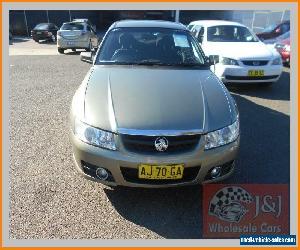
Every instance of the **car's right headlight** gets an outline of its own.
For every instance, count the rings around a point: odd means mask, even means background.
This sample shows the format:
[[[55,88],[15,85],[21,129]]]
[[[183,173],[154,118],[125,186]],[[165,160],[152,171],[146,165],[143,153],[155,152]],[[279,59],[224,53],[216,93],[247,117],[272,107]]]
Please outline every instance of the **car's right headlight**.
[[[74,128],[74,135],[82,141],[92,145],[112,150],[116,150],[117,148],[115,142],[115,137],[116,135],[110,132],[99,129],[89,125],[83,122],[76,118],[75,117]]]
[[[234,141],[238,138],[239,134],[239,120],[237,117],[237,119],[235,122],[228,126],[224,128],[208,133],[205,136],[205,150],[206,150],[218,147],[224,145],[228,144]]]
[[[237,60],[225,57],[220,57],[220,63],[224,65],[239,65]]]

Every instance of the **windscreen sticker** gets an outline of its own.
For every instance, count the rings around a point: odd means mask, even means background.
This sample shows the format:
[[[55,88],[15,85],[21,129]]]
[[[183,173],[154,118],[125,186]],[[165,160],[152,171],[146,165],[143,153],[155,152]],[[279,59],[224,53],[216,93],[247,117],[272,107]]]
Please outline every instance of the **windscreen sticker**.
[[[190,47],[188,41],[187,36],[185,35],[177,34],[173,34],[174,42],[175,42],[175,46],[182,47]]]

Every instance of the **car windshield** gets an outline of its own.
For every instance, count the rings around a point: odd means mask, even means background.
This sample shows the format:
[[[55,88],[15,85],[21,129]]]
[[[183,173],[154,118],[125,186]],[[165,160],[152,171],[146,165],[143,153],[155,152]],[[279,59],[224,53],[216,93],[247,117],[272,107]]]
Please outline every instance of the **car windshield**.
[[[226,25],[219,25],[221,26],[216,26],[208,27],[207,32],[207,41],[214,42],[258,42],[258,39],[250,32],[248,28],[242,26]]]
[[[49,24],[45,23],[40,24],[36,25],[34,29],[37,30],[47,30],[49,28]]]
[[[140,65],[185,66],[201,66],[205,65],[204,54],[195,39],[187,31],[162,28],[117,28],[110,31],[107,35],[101,47],[96,60],[96,64],[100,64],[133,65],[131,64]]]
[[[273,24],[266,27],[266,28],[262,30],[262,33],[266,32],[270,32],[274,30],[275,29],[277,25],[275,24]]]
[[[84,25],[79,23],[64,23],[61,28],[61,30],[82,30],[84,29]]]

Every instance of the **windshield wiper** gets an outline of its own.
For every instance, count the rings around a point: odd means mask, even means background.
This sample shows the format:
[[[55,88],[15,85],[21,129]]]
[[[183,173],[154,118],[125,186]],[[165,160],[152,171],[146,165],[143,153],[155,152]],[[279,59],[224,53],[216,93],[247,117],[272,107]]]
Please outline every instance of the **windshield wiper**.
[[[208,66],[206,64],[194,63],[179,63],[177,64],[173,64],[173,66],[177,66],[188,67],[204,67]]]

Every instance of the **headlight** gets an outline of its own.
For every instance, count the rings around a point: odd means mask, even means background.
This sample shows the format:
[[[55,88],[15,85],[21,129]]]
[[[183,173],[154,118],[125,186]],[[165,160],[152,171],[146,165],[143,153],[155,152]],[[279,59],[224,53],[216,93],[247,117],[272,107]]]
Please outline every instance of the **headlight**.
[[[239,120],[238,118],[235,122],[227,127],[209,133],[205,135],[205,148],[206,150],[218,147],[223,145],[228,144],[234,141],[238,138],[239,134]]]
[[[290,45],[285,45],[284,48],[285,51],[290,52]]]
[[[237,61],[238,60],[236,60],[229,58],[225,57],[221,57],[220,59],[220,63],[224,65],[239,65]]]
[[[281,57],[278,57],[274,59],[272,63],[272,65],[281,65],[282,64]]]
[[[113,133],[106,131],[90,126],[87,124],[77,119],[75,119],[74,130],[74,134],[81,140],[89,144],[100,147],[112,150],[116,150],[116,146],[114,138],[115,136]]]

